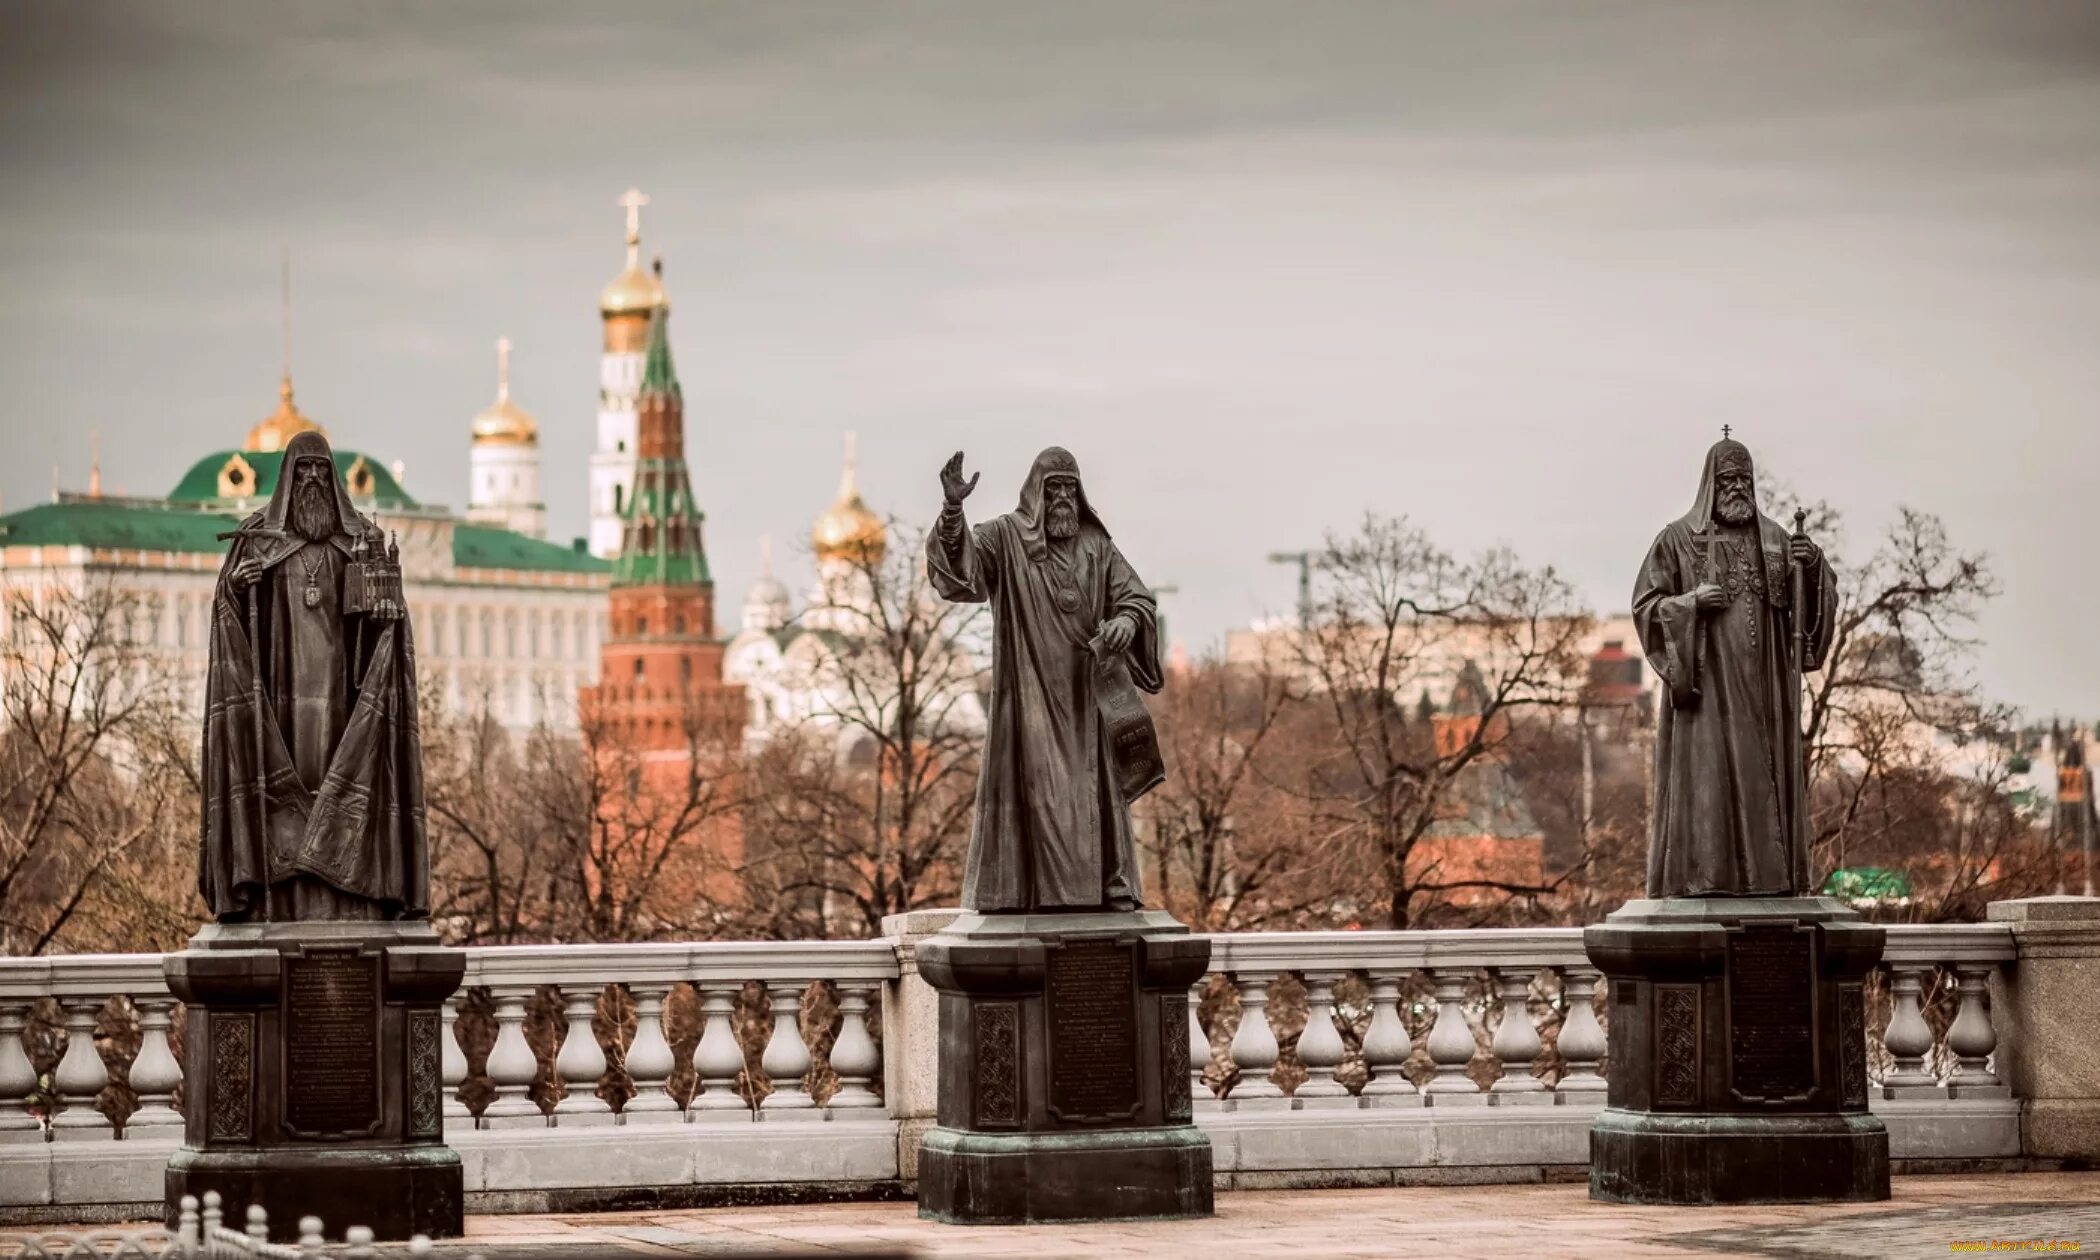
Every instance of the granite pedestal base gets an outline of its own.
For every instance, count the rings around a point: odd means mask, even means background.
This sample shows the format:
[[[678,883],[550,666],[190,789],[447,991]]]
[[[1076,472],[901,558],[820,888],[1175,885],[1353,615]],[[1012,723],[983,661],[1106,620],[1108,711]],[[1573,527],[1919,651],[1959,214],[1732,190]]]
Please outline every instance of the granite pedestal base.
[[[441,946],[427,922],[209,925],[164,964],[170,988],[185,1004],[185,1142],[169,1163],[165,1180],[168,1224],[174,1226],[181,1197],[218,1191],[236,1223],[251,1205],[267,1210],[273,1240],[293,1241],[301,1216],[319,1216],[334,1239],[352,1225],[368,1226],[378,1240],[457,1236],[462,1230],[462,1170],[458,1155],[443,1144],[442,1005],[463,978],[464,955]]]
[[[1191,1122],[1186,993],[1208,968],[1209,946],[1161,911],[967,915],[917,946],[918,970],[940,995],[939,1120],[920,1146],[918,1172],[920,1215],[947,1222],[981,1224],[1206,1216],[1214,1210],[1210,1140]]]
[[[1615,1203],[1680,1204],[1885,1200],[1889,1197],[1888,1135],[1882,1122],[1868,1112],[1863,981],[1882,953],[1884,932],[1830,898],[1710,898],[1635,901],[1585,931],[1585,951],[1611,981],[1608,1104],[1591,1129],[1590,1197]]]

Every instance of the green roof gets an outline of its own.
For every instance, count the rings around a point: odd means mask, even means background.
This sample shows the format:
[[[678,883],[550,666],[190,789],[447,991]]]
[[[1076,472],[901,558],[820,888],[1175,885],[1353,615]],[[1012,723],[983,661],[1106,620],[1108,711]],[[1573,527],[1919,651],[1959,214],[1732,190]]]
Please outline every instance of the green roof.
[[[174,503],[228,503],[234,501],[252,501],[257,507],[272,494],[284,453],[222,450],[206,456],[191,467],[168,497]],[[372,481],[365,494],[352,493],[353,501],[390,510],[413,509],[420,505],[404,491],[389,468],[381,461],[351,450],[335,449],[336,466],[347,487],[349,475],[362,459]],[[236,453],[251,467],[257,484],[250,492],[228,498],[220,494],[220,474]]]
[[[464,567],[583,573],[606,573],[612,568],[611,562],[574,548],[524,536],[507,530],[461,522],[455,526],[453,551],[455,565]]]
[[[667,330],[668,308],[659,306],[652,320],[640,390],[642,394],[667,393],[675,397],[683,397],[672,360]]]
[[[226,546],[217,536],[238,527],[240,517],[201,511],[128,504],[77,500],[39,505],[0,518],[0,546],[71,546],[175,552],[222,552]]]
[[[227,545],[217,537],[238,527],[241,516],[175,506],[76,499],[29,508],[0,518],[0,546],[78,546],[97,549],[222,553]],[[499,529],[460,521],[454,525],[453,558],[458,567],[522,571],[596,574],[610,572],[611,563],[572,548]]]

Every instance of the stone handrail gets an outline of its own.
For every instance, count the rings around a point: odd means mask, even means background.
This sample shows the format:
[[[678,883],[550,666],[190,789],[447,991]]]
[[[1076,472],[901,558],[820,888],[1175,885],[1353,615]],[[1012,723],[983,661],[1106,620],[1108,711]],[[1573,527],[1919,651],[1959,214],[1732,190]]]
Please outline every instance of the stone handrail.
[[[911,1146],[932,1113],[891,1093],[917,1072],[931,1079],[933,1003],[920,1000],[908,940],[720,942],[468,947],[464,986],[446,1009],[447,1136],[468,1159],[470,1200],[490,1210],[552,1202],[529,1195],[650,1183],[664,1159],[679,1161],[678,1184],[819,1183],[833,1187],[911,1178]],[[1190,991],[1188,1039],[1196,1112],[1218,1148],[1220,1184],[1334,1183],[1334,1177],[1428,1165],[1577,1169],[1586,1158],[1586,1125],[1606,1095],[1609,1010],[1604,980],[1584,955],[1580,928],[1258,933],[1212,934],[1211,974]],[[163,981],[159,954],[0,959],[0,1206],[151,1202],[168,1149],[181,1140],[179,1006]],[[1888,1121],[1897,1160],[2019,1157],[2019,1101],[1997,1071],[2010,1030],[1996,1015],[1996,985],[2018,946],[2004,923],[1890,926],[1880,1003],[1868,1021],[1875,1110]]]

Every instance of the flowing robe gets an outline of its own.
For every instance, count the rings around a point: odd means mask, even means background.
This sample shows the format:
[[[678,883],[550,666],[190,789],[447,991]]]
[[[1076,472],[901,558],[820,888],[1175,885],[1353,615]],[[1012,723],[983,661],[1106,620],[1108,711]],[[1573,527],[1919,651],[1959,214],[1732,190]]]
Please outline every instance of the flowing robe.
[[[385,621],[343,612],[344,580],[353,541],[347,533],[312,543],[282,528],[288,486],[301,434],[284,462],[278,498],[236,531],[213,601],[202,760],[204,791],[198,887],[207,906],[220,920],[297,920],[414,917],[428,912],[428,845],[422,791],[413,655],[408,619]],[[252,589],[236,592],[225,575],[252,555],[264,568]],[[361,531],[370,528],[339,495],[339,517]],[[261,641],[251,642],[248,604],[255,599]],[[258,662],[264,701],[259,715],[253,701]]]
[[[1667,688],[1658,726],[1647,892],[1650,897],[1721,895],[1804,895],[1810,890],[1799,681],[1790,661],[1796,613],[1790,606],[1792,577],[1784,530],[1766,517],[1734,530],[1697,511],[1663,529],[1650,548],[1637,580],[1632,609],[1645,653]],[[1821,557],[1806,575],[1804,670],[1820,669],[1829,641],[1828,610],[1835,608],[1834,578]],[[1726,608],[1701,613],[1691,592],[1711,579],[1731,597]]]
[[[963,890],[964,906],[983,911],[1101,907],[1118,898],[1142,900],[1129,808],[1119,792],[1097,697],[1096,661],[1088,646],[1104,618],[1127,614],[1138,630],[1126,654],[1133,681],[1154,693],[1161,685],[1154,599],[1089,509],[1083,509],[1080,533],[1069,540],[1047,541],[1039,528],[1043,467],[1041,460],[1030,479],[1034,506],[961,531],[952,550],[937,530],[928,537],[928,570],[934,588],[950,601],[991,603],[994,625],[991,702]]]

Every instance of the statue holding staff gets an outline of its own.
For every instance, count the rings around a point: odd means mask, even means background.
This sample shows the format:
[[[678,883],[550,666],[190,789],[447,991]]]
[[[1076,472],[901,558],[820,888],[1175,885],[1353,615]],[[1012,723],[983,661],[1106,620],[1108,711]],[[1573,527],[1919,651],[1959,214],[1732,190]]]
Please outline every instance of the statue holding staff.
[[[1648,550],[1636,583],[1632,607],[1644,651],[1667,689],[1658,724],[1647,894],[1651,898],[1727,895],[1809,895],[1806,769],[1801,728],[1801,676],[1822,667],[1836,604],[1833,572],[1819,548],[1797,526],[1793,535],[1757,509],[1752,456],[1742,444],[1726,437],[1708,451],[1693,510],[1663,529]]]

